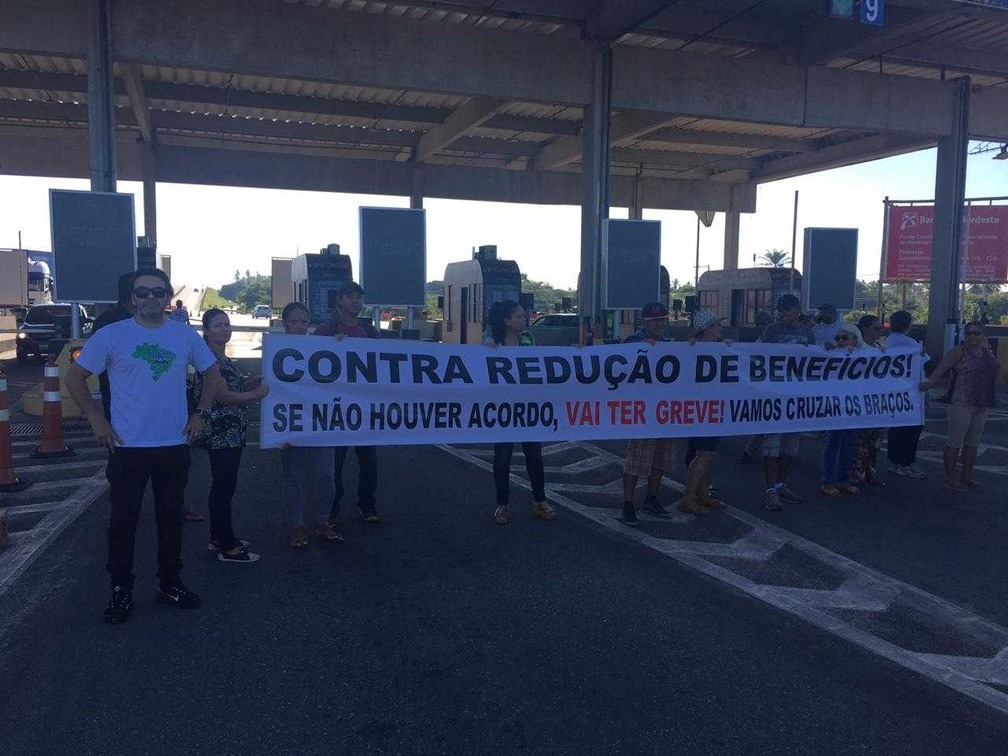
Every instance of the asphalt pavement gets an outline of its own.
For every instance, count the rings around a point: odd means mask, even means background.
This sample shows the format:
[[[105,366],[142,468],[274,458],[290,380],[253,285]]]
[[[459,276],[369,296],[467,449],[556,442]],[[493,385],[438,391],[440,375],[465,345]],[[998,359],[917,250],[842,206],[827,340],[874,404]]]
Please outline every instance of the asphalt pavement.
[[[714,475],[733,507],[726,513],[647,520],[638,532],[617,523],[620,443],[562,444],[546,447],[547,480],[560,517],[550,524],[532,518],[520,455],[515,454],[512,522],[505,528],[492,524],[493,490],[486,447],[395,447],[380,450],[379,526],[362,524],[348,499],[343,514],[346,542],[290,550],[276,451],[248,448],[236,499],[235,528],[263,558],[254,565],[220,564],[207,550],[208,524],[187,525],[184,580],[205,598],[202,609],[184,613],[155,603],[155,540],[151,501],[146,502],[137,545],[136,611],[126,624],[111,628],[100,621],[109,585],[103,570],[108,497],[96,496],[0,594],[0,754],[330,754],[745,753],[1002,754],[1008,733],[998,652],[1008,644],[1003,555],[1008,406],[995,411],[980,459],[981,494],[943,492],[936,462],[941,436],[926,436],[921,448],[928,481],[889,477],[887,486],[837,501],[817,497],[774,514],[759,507],[760,468],[735,464],[742,440],[726,440]],[[819,440],[804,439],[794,488],[814,492]],[[188,502],[204,512],[209,473],[204,453],[195,450]],[[100,453],[78,436],[78,458],[100,473]],[[663,500],[674,503],[681,469],[665,481]],[[941,434],[940,406],[927,430]],[[20,466],[31,441],[15,449]],[[352,496],[355,464],[345,471]]]

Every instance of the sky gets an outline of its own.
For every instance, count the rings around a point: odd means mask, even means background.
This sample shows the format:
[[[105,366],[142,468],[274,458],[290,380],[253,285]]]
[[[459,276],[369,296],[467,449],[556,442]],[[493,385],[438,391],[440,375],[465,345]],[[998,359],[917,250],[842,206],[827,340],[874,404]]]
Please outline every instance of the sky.
[[[408,207],[408,198],[158,183],[158,253],[171,255],[173,283],[217,288],[233,279],[234,270],[269,273],[272,257],[291,257],[336,242],[359,270],[359,206]],[[740,237],[740,267],[752,266],[753,256],[775,247],[790,252],[795,190],[799,196],[796,268],[801,269],[803,228],[808,227],[838,227],[859,229],[858,278],[878,279],[885,196],[897,200],[933,198],[936,150],[930,150],[759,185],[756,214],[742,214]],[[580,208],[572,206],[549,206],[425,199],[427,230],[427,280],[442,279],[447,263],[471,258],[472,247],[496,243],[500,258],[515,260],[524,274],[561,288],[575,288],[580,261]],[[17,247],[19,230],[24,249],[51,250],[48,198],[49,188],[88,190],[87,181],[0,176],[0,247]],[[696,216],[692,211],[645,210],[644,219],[661,221],[662,259],[672,278],[691,282],[695,276]],[[1008,161],[994,161],[991,153],[969,157],[966,197],[1008,196]],[[712,226],[701,230],[699,272],[723,267],[724,213],[718,213]],[[143,231],[143,201],[139,182],[119,182],[119,191],[136,194],[137,235]],[[612,208],[611,217],[627,218],[626,208]]]

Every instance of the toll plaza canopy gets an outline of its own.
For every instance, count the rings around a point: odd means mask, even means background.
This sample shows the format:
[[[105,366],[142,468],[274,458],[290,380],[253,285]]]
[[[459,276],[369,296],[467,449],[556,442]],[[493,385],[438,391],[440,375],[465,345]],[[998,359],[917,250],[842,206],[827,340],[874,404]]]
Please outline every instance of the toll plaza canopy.
[[[0,173],[75,177],[143,179],[152,237],[155,181],[403,195],[513,202],[582,204],[582,283],[597,278],[598,229],[610,206],[691,209],[727,212],[725,267],[737,266],[738,212],[755,212],[757,183],[939,145],[939,173],[958,186],[968,138],[1008,142],[1008,0],[878,0],[877,26],[859,21],[857,3],[817,0],[400,0],[4,0],[0,5]],[[851,21],[828,17],[827,6],[854,7]],[[945,215],[936,209],[936,247],[952,242],[937,231]],[[954,190],[936,206],[962,200]]]

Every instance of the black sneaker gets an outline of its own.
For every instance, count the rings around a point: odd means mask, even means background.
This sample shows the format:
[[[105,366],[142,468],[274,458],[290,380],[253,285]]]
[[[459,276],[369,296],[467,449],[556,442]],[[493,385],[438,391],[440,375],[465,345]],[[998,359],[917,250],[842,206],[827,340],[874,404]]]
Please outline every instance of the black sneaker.
[[[211,539],[208,543],[207,550],[210,552],[216,552],[220,551],[219,541],[216,539]],[[249,541],[242,539],[238,539],[241,546],[246,548],[250,545]]]
[[[640,522],[636,514],[635,508],[632,504],[628,505],[624,504],[623,511],[622,521],[625,525],[632,526],[638,526]]]
[[[381,519],[378,514],[375,507],[371,506],[370,507],[362,506],[359,509],[362,519],[367,523],[380,523]]]
[[[220,562],[243,563],[247,564],[256,562],[260,559],[260,555],[249,551],[247,547],[243,545],[239,549],[237,553],[232,554],[225,551],[218,551],[217,557]]]
[[[661,505],[656,496],[647,496],[644,501],[643,506],[644,510],[652,514],[659,516],[667,516],[671,513],[662,505]]]
[[[199,607],[202,601],[197,594],[189,589],[180,581],[176,581],[167,585],[162,585],[158,592],[157,599],[158,602],[175,606],[180,608],[191,609]]]
[[[114,586],[107,607],[104,612],[104,621],[109,624],[119,624],[125,621],[133,610],[133,598],[131,589],[121,586]]]

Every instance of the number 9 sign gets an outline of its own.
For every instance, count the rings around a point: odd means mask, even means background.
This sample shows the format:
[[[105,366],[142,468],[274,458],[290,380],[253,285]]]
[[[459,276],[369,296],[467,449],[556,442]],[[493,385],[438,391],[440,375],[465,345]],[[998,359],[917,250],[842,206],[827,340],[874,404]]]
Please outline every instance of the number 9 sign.
[[[860,9],[860,20],[862,23],[876,26],[883,26],[884,22],[884,0],[861,0]]]

